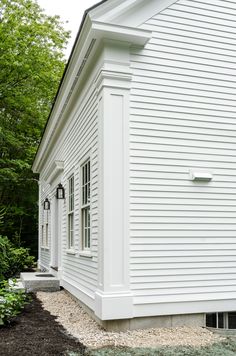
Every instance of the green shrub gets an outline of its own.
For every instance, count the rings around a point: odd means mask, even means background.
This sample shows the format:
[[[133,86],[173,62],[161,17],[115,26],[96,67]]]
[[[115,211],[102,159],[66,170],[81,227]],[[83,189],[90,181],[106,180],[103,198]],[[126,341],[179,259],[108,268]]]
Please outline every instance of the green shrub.
[[[29,249],[23,248],[21,247],[17,248],[10,242],[8,238],[0,235],[0,280],[11,278],[15,276],[20,272],[33,267],[34,265],[34,257],[29,255]]]
[[[23,292],[14,290],[14,282],[11,286],[8,282],[1,282],[0,295],[0,326],[6,325],[8,323],[16,316],[19,314],[29,300],[29,297]]]

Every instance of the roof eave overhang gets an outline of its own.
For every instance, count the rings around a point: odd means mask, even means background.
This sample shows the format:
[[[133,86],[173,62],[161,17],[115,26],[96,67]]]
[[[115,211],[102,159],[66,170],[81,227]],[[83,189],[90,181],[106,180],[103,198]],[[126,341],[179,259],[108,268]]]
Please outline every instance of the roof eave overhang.
[[[81,29],[80,35],[74,47],[72,55],[71,55],[69,64],[63,78],[45,130],[32,167],[34,173],[40,173],[44,164],[45,160],[49,155],[53,145],[53,140],[58,134],[58,130],[62,128],[60,120],[65,120],[65,117],[60,116],[63,107],[65,107],[65,103],[69,93],[72,88],[73,83],[78,69],[81,65],[88,50],[92,40],[96,40],[98,48],[104,38],[105,39],[128,42],[132,45],[143,46],[148,42],[151,37],[151,31],[144,30],[136,28],[101,22],[95,20],[93,21],[87,16]],[[83,75],[86,73],[86,66],[85,66]]]

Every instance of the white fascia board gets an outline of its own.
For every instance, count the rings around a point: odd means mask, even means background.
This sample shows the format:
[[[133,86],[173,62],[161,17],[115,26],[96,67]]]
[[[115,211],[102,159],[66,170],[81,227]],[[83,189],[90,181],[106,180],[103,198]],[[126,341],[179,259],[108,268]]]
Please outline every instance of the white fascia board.
[[[98,40],[107,39],[115,40],[119,41],[128,42],[133,45],[136,45],[143,46],[151,39],[152,33],[151,31],[128,27],[129,26],[123,26],[111,24],[108,24],[103,22],[97,21],[93,21],[92,26],[92,31],[95,33]]]
[[[124,13],[127,9],[128,8],[134,6],[136,2],[144,1],[142,0],[110,0],[93,9],[89,12],[89,16],[90,16],[92,20],[98,20],[104,22],[110,22],[111,18],[113,18],[115,13],[117,17]]]
[[[92,21],[87,17],[82,31],[80,37],[77,42],[73,55],[63,81],[51,114],[45,131],[39,148],[32,167],[34,173],[40,173],[41,170],[44,163],[54,146],[55,140],[59,136],[67,117],[61,113],[66,111],[65,105],[70,106],[69,99],[71,100],[72,96],[72,91],[74,93],[80,82],[80,77],[78,77],[78,70],[82,64],[92,40],[96,40],[96,44],[95,48],[98,48],[104,38],[129,43],[132,45],[144,46],[151,37],[152,33],[151,31],[117,25],[109,24],[97,21]],[[86,74],[86,67],[85,67],[82,74]],[[87,61],[91,60],[92,55]]]
[[[133,27],[138,27],[152,17],[167,8],[179,0],[110,0],[94,9],[89,12],[89,15],[93,21],[95,20],[103,22],[130,26]]]

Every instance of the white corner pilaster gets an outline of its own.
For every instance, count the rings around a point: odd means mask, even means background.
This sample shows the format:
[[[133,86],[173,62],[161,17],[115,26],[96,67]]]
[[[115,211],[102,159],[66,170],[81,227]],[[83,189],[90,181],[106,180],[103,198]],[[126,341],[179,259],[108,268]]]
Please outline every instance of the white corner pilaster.
[[[129,52],[130,44],[114,41],[104,41],[103,65],[98,74],[96,80],[98,93],[99,157],[99,251],[99,259],[98,263],[99,277],[98,286],[95,297],[95,313],[100,319],[105,320],[131,318],[133,314],[133,302],[129,278],[129,120],[131,76]]]

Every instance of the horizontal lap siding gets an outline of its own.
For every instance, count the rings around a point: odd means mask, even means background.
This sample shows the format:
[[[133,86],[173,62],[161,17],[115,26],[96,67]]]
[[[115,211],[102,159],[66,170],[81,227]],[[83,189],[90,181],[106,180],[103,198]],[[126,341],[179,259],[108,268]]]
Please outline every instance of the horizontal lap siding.
[[[46,268],[48,270],[50,266],[49,267],[50,263],[50,250],[46,249],[41,249],[40,262],[42,268]]]
[[[130,125],[131,143],[130,172],[131,232],[131,285],[135,296],[134,300],[135,304],[232,298],[236,296],[236,117],[236,2],[217,0],[180,0],[145,23],[140,27],[153,31],[153,37],[143,50],[132,48],[133,84],[131,94],[131,120]],[[210,183],[192,182],[188,174],[191,168],[212,170],[213,179]]]
[[[50,186],[44,180],[44,175],[41,174],[40,178],[41,184],[41,188],[40,190],[41,196],[39,196],[39,218],[38,239],[40,251],[39,250],[40,262],[41,267],[46,269],[49,270],[50,266],[50,258],[51,236],[51,210],[45,211],[43,208],[43,204],[46,198],[50,199]],[[44,240],[45,242],[46,226],[45,228],[47,222],[48,224],[48,247],[46,248],[41,247],[42,243],[42,227],[43,225],[44,233]]]
[[[65,169],[64,173],[64,186],[67,186],[68,180],[71,174],[74,174],[75,192],[74,191],[75,207],[74,212],[75,256],[66,252],[68,244],[67,239],[68,232],[67,229],[67,212],[65,207],[63,211],[63,241],[62,245],[63,253],[63,278],[77,288],[83,291],[92,298],[94,297],[94,291],[97,285],[97,254],[98,212],[97,208],[98,204],[98,156],[97,133],[97,107],[96,94],[95,90],[91,88],[87,97],[80,106],[70,126],[67,131],[67,135],[64,141]],[[78,253],[81,249],[80,202],[81,198],[80,171],[80,164],[83,163],[82,159],[87,153],[91,154],[91,236],[91,250],[93,258],[81,257]]]
[[[53,224],[52,216],[53,202],[53,198],[55,195],[55,191],[56,187],[59,182],[59,178],[55,180],[52,184],[47,183],[46,177],[46,173],[48,168],[55,160],[64,161],[64,147],[62,143],[57,149],[55,153],[55,150],[45,165],[40,175],[40,184],[39,209],[39,227],[38,238],[41,246],[42,238],[42,225],[44,225],[44,238],[45,236],[45,224],[48,223],[48,248],[41,248],[39,253],[40,257],[40,262],[43,268],[49,270],[50,266],[51,258],[52,233],[51,225]],[[43,204],[46,198],[48,198],[51,205],[50,210],[46,211],[43,208]]]

